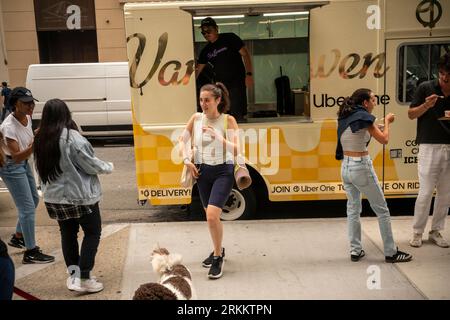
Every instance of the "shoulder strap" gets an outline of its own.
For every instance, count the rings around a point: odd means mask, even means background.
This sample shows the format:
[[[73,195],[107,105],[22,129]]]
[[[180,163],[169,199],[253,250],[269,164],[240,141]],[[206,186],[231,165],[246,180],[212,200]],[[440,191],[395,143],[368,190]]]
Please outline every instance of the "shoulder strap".
[[[225,114],[224,121],[224,132],[225,138],[227,138],[227,134],[228,122],[228,114]]]
[[[196,113],[195,116],[193,123],[192,129],[191,140],[191,149],[194,145],[194,137],[196,128],[196,124],[198,119],[198,113]]]
[[[198,130],[198,125],[199,121],[201,123],[202,121],[203,113],[197,112],[195,116],[195,118],[193,124],[192,132],[191,143],[191,147],[194,147],[195,145],[194,139],[195,135],[195,131]]]

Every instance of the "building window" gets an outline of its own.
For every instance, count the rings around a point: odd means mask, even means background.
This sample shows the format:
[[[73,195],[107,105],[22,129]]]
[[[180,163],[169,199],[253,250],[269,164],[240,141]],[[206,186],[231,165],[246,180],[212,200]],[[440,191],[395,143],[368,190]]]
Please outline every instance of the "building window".
[[[94,0],[74,0],[70,1],[38,0],[34,0],[35,15],[39,49],[40,63],[65,63],[98,62],[98,54],[95,15],[95,9]]]

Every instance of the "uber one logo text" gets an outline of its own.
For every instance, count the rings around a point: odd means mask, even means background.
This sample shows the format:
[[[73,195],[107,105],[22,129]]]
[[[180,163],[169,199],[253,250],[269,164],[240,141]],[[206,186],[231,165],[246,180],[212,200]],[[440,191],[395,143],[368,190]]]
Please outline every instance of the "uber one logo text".
[[[380,290],[381,288],[381,272],[379,266],[375,265],[371,265],[367,268],[366,273],[370,275],[367,279],[366,284],[368,289],[371,290]]]
[[[381,27],[380,8],[378,5],[369,5],[366,11],[369,14],[371,14],[367,19],[366,23],[369,30],[377,29],[378,31]]]
[[[81,10],[79,6],[77,5],[69,5],[71,6],[67,7],[66,13],[69,14],[68,19],[67,17],[66,25],[69,30],[80,29],[81,29]]]

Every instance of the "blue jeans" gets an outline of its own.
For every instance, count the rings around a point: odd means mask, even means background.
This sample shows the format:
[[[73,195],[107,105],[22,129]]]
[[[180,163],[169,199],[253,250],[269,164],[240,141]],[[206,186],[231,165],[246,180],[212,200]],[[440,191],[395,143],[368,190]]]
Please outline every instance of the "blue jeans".
[[[350,242],[351,252],[358,254],[362,251],[361,240],[361,232],[360,215],[362,210],[361,199],[361,192],[365,195],[378,218],[379,227],[384,246],[384,252],[385,256],[393,256],[397,251],[392,234],[389,210],[373,166],[370,156],[358,157],[352,157],[344,156],[341,168],[341,173],[344,186],[348,198],[347,205],[348,235]]]
[[[35,180],[29,164],[27,160],[16,163],[11,159],[8,158],[5,165],[0,168],[0,175],[8,189],[13,199],[18,210],[18,220],[16,228],[16,232],[23,234],[25,245],[27,249],[32,249],[36,247],[35,238],[35,210],[39,202],[39,197],[37,192]]]
[[[13,262],[11,258],[9,256],[5,257],[0,257],[0,300],[11,300],[13,295],[14,284],[15,278],[15,270]]]

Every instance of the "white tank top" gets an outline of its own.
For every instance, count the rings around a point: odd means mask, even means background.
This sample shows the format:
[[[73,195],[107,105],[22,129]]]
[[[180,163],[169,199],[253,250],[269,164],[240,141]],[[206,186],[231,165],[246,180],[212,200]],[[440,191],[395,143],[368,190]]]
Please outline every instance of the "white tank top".
[[[211,165],[216,165],[226,163],[234,163],[232,150],[226,150],[222,142],[218,141],[218,139],[213,139],[210,134],[203,133],[202,127],[210,126],[214,128],[222,137],[226,137],[225,132],[226,122],[228,119],[226,114],[221,114],[217,119],[211,120],[206,117],[203,113],[198,113],[193,127],[194,137],[194,163],[201,163]]]

